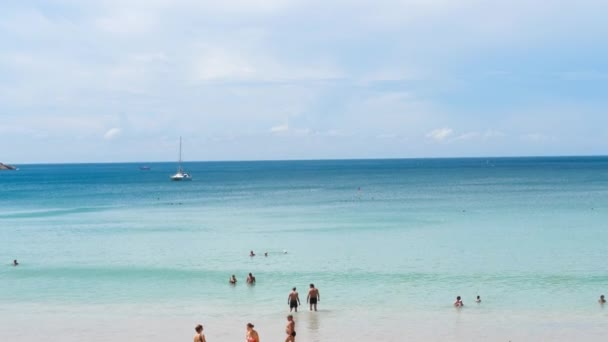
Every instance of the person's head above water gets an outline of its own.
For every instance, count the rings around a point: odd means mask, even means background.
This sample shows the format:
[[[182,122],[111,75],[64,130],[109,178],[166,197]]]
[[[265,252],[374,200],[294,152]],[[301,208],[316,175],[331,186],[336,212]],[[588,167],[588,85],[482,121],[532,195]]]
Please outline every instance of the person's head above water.
[[[16,259],[13,261],[13,265],[16,265],[14,266],[18,265],[18,261]]]

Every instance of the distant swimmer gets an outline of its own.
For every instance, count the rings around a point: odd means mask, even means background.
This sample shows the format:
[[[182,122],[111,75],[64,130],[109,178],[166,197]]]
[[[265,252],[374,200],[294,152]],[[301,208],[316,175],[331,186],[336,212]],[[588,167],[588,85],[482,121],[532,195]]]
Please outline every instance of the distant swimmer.
[[[292,316],[291,314],[287,316],[287,320],[288,322],[286,326],[286,332],[287,336],[285,340],[285,342],[295,342],[296,331],[295,330],[295,322],[293,319],[293,314]]]
[[[475,299],[476,303],[481,303],[481,300],[479,295],[477,295],[476,300]]]
[[[259,336],[256,330],[254,330],[254,326],[252,323],[248,323],[247,326],[246,338],[246,342],[260,342]]]
[[[317,304],[320,300],[320,296],[319,289],[315,288],[314,284],[310,284],[310,288],[308,292],[307,301],[308,304],[309,302],[310,310],[311,311],[312,311],[314,307],[314,311],[317,311]]]
[[[291,313],[294,309],[296,313],[297,311],[298,305],[300,305],[300,301],[298,292],[296,291],[296,287],[294,287],[288,297],[288,303],[290,307],[290,311]]]
[[[605,296],[603,295],[601,295],[599,300],[598,301],[599,303],[603,305],[604,304],[606,303]]]
[[[287,250],[283,250],[283,254],[288,254]]]
[[[250,257],[254,257],[255,255],[254,251],[252,249],[250,252]]]
[[[268,252],[265,252],[264,255],[266,257],[268,257]]]
[[[200,324],[195,327],[196,334],[197,333],[194,337],[193,342],[206,342],[206,339],[204,334],[203,333],[203,326]]]
[[[18,266],[19,264],[17,260],[15,260],[17,259],[13,260],[13,266]]]
[[[247,284],[248,284],[252,285],[255,284],[256,280],[255,276],[252,275],[252,273],[249,273],[247,278],[246,280]]]
[[[236,277],[234,276],[236,275],[232,275],[229,280],[229,283],[232,285],[236,285],[237,281]]]
[[[454,301],[454,306],[457,307],[463,307],[464,305],[462,301],[460,296],[457,296],[455,303]]]

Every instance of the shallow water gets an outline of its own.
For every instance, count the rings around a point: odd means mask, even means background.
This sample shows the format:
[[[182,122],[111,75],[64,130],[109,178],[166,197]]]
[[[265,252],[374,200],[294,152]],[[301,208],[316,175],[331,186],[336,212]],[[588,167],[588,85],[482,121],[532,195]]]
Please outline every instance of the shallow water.
[[[589,341],[600,340],[608,312],[597,305],[597,297],[608,289],[608,272],[605,268],[608,233],[608,158],[505,158],[477,159],[199,163],[185,165],[194,176],[193,182],[175,183],[167,179],[176,166],[153,162],[151,171],[142,171],[134,164],[22,165],[19,172],[0,172],[0,259],[6,262],[0,269],[0,322],[0,341],[27,341],[32,325],[51,340],[138,341],[164,341],[191,338],[193,325],[202,321],[212,341],[243,339],[245,322],[254,321],[264,340],[282,338],[289,290],[296,285],[304,298],[308,284],[314,282],[321,291],[320,313],[300,312],[296,317],[299,341],[375,340],[500,341],[569,341],[576,337]],[[455,295],[462,295],[467,305],[462,311],[450,307]],[[244,285],[246,273],[253,272],[259,281],[255,288]],[[227,285],[228,276],[235,273],[241,282],[235,288]],[[16,257],[22,263],[17,269],[8,265]],[[472,303],[476,294],[482,295],[482,305]],[[259,254],[254,258],[247,257],[251,248]]]

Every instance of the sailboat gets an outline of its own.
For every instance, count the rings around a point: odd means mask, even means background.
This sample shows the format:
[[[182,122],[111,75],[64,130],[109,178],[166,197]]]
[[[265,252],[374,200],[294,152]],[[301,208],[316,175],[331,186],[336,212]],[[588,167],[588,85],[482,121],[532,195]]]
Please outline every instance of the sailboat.
[[[182,139],[180,135],[179,159],[178,164],[178,168],[177,173],[169,177],[173,181],[188,181],[192,179],[191,175],[183,170],[182,165]]]

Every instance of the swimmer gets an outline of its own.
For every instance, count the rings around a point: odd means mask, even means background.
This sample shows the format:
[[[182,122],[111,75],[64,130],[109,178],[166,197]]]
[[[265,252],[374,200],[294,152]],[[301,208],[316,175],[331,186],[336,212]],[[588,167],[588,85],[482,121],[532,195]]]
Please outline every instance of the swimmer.
[[[200,324],[195,327],[196,334],[197,333],[194,337],[194,338],[193,342],[206,342],[206,340],[205,336],[202,331],[203,331],[203,326]]]
[[[250,252],[250,257],[254,257],[255,255],[254,251],[252,249]]]
[[[246,338],[246,342],[258,342],[260,341],[259,336],[256,330],[252,329],[254,328],[254,325],[252,323],[248,323],[247,326]]]
[[[599,300],[598,301],[599,303],[603,305],[604,304],[606,303],[605,296],[603,295],[601,295]]]
[[[317,288],[315,288],[314,284],[310,284],[310,287],[307,298],[307,303],[309,303],[310,309],[310,311],[313,311],[313,307],[314,307],[314,311],[317,311],[317,302],[320,301],[320,296],[319,292]]]
[[[476,303],[481,303],[481,300],[479,295],[477,295],[476,300],[475,299]]]
[[[295,312],[297,312],[298,305],[301,305],[298,292],[296,291],[296,287],[294,287],[288,297],[288,304],[290,307],[290,312],[295,309]]]
[[[232,275],[229,280],[229,283],[232,285],[236,285],[237,281],[236,277],[234,276],[236,275]]]
[[[15,259],[13,262],[13,266],[18,266],[19,264],[17,260]]]
[[[266,257],[268,257],[268,252],[265,252],[264,255]]]
[[[246,280],[247,284],[253,285],[254,283],[255,285],[256,279],[252,274],[253,273],[249,273],[249,274]]]
[[[454,301],[454,306],[457,307],[463,307],[464,305],[462,301],[460,296],[457,296],[455,303]]]
[[[296,334],[295,329],[295,322],[293,319],[293,314],[292,316],[291,314],[287,316],[287,320],[288,322],[286,326],[286,332],[287,336],[285,340],[285,342],[295,342],[295,338]]]
[[[283,254],[287,254],[288,253],[287,250],[283,250]]]

